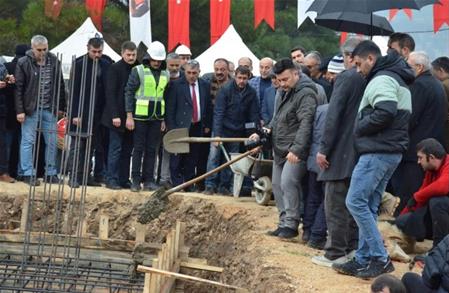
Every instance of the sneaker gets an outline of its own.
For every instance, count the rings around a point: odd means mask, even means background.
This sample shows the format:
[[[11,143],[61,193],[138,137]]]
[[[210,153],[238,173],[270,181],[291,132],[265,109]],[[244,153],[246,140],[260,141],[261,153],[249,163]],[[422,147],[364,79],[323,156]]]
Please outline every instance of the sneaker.
[[[144,182],[143,185],[143,191],[153,191],[159,189],[160,187],[159,185],[152,181],[150,182]]]
[[[280,231],[277,237],[285,239],[290,239],[295,237],[299,234],[297,229],[293,229],[286,227],[282,227],[284,228],[280,228]]]
[[[31,186],[40,186],[40,181],[34,177],[32,176],[23,176],[23,182],[29,184]]]
[[[141,189],[140,182],[136,181],[133,181],[131,184],[131,191],[134,192],[139,192]]]
[[[357,262],[355,258],[353,258],[353,259],[344,263],[339,264],[337,263],[332,264],[332,268],[336,271],[342,274],[351,276],[355,276],[360,272],[367,269],[367,266],[361,264]]]
[[[390,273],[394,271],[395,269],[389,257],[386,262],[384,262],[377,260],[372,260],[366,269],[360,271],[355,275],[357,278],[368,279],[375,278],[380,275],[386,273]]]
[[[323,250],[325,246],[326,242],[326,239],[309,239],[309,240],[306,245],[309,247],[319,250]]]
[[[334,260],[329,259],[323,255],[320,255],[312,257],[312,263],[316,264],[317,265],[328,267],[332,267],[334,263],[335,264],[342,264],[348,261],[346,257],[347,256],[343,256],[338,258]]]
[[[8,173],[3,173],[5,174],[0,175],[0,181],[3,182],[10,183],[14,183],[16,180],[9,175]]]
[[[213,187],[206,187],[203,193],[203,194],[208,195],[212,195],[216,192],[215,191]]]
[[[268,231],[265,233],[269,236],[278,236],[281,231],[282,228],[278,227],[277,228],[277,229]]]
[[[59,182],[59,177],[58,179],[57,175],[53,175],[49,176],[46,176],[45,181],[47,183],[54,184],[58,184]]]

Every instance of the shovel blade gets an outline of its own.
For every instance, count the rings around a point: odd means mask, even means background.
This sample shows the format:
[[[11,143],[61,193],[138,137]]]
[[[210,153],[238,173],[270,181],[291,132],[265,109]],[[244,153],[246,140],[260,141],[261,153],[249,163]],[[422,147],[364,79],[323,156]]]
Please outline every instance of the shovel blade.
[[[180,142],[177,140],[184,139],[188,139],[189,137],[189,132],[187,128],[182,128],[178,129],[174,129],[169,131],[164,135],[163,140],[163,144],[166,151],[170,153],[178,154],[189,153],[190,151],[190,146],[188,142]]]

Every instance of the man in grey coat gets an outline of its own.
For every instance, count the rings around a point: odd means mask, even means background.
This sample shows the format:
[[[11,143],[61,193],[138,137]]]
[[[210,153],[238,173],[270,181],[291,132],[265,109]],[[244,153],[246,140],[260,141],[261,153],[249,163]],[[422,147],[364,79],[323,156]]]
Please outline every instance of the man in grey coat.
[[[354,138],[353,133],[354,123],[366,83],[363,77],[353,67],[351,53],[360,41],[356,39],[349,39],[340,47],[344,57],[344,63],[347,70],[340,73],[336,80],[330,103],[316,160],[322,171],[317,180],[325,182],[325,211],[330,245],[325,246],[325,254],[313,257],[312,262],[316,264],[331,267],[333,263],[343,263],[347,261],[347,255],[357,248],[358,234],[357,226],[346,207],[345,202],[351,175],[357,159],[354,147]]]
[[[274,156],[272,179],[272,184],[277,207],[279,211],[279,221],[277,230],[268,232],[269,235],[285,238],[292,238],[298,236],[298,226],[300,221],[299,204],[302,196],[300,182],[306,171],[306,163],[312,138],[312,131],[314,116],[317,105],[317,92],[316,87],[312,80],[306,76],[299,73],[291,59],[282,59],[274,65],[273,70],[280,84],[280,94],[273,119],[267,127],[272,136]],[[250,139],[258,140],[258,134],[253,134]]]

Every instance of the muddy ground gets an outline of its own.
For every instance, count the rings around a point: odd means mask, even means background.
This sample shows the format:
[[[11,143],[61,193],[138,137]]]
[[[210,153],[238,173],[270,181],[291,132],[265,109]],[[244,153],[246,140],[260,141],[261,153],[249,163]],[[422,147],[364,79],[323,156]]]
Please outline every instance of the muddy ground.
[[[186,244],[190,247],[190,257],[207,258],[209,264],[224,267],[224,272],[221,277],[215,273],[200,273],[192,271],[187,272],[199,276],[222,281],[234,285],[246,288],[253,292],[369,292],[370,282],[340,275],[330,269],[314,265],[310,260],[312,256],[323,253],[300,244],[299,238],[294,241],[283,241],[264,235],[267,230],[275,228],[277,213],[275,206],[264,207],[257,205],[252,198],[236,198],[185,193],[171,195],[168,209],[157,219],[147,225],[147,241],[156,242],[164,242],[166,233],[175,225],[177,219],[183,221],[187,224]],[[135,223],[141,206],[149,195],[148,193],[133,193],[124,190],[114,191],[103,188],[88,187],[85,208],[88,219],[88,234],[97,235],[99,218],[103,212],[109,216],[110,238],[135,240]],[[14,229],[19,228],[22,202],[29,192],[29,187],[22,183],[9,184],[0,182],[0,229]],[[54,213],[55,205],[50,202],[48,209],[40,208],[32,218],[37,228],[44,215]],[[394,262],[396,269],[394,274],[399,277],[409,269],[407,264]],[[213,288],[208,288],[188,285],[187,292],[214,292]],[[37,187],[37,194],[42,191],[44,187]],[[65,198],[70,195],[66,185]],[[47,229],[52,230],[51,220]]]

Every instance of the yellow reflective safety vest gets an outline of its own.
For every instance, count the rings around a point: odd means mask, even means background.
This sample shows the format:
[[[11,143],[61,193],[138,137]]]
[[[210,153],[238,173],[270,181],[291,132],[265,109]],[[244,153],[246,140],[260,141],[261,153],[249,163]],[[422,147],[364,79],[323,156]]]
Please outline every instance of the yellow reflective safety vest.
[[[169,81],[169,76],[168,71],[162,70],[157,84],[151,69],[142,65],[137,65],[136,69],[138,73],[140,81],[140,86],[135,95],[136,102],[134,118],[138,120],[151,120],[149,119],[163,120],[165,113],[165,107],[164,92]]]

